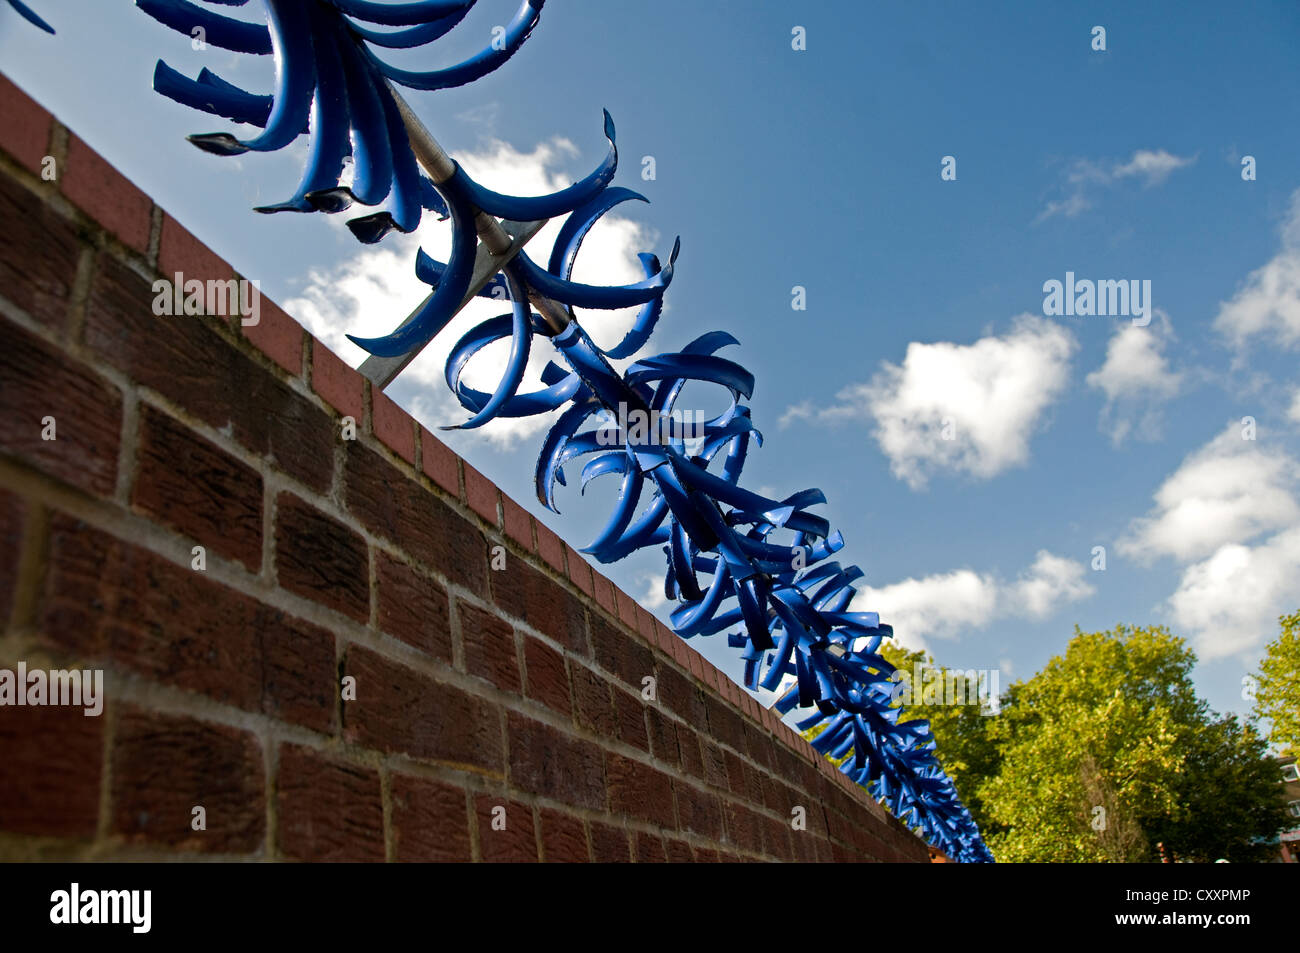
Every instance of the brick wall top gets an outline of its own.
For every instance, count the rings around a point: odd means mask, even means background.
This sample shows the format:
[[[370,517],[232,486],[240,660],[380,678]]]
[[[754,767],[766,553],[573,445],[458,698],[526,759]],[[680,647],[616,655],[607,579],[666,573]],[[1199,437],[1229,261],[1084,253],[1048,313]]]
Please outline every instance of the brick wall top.
[[[150,308],[156,278],[240,279],[229,265],[10,81],[0,74],[0,549],[0,669],[19,662],[103,668],[110,697],[105,717],[0,708],[0,760],[44,777],[42,791],[0,784],[0,856],[110,856],[192,851],[315,859],[822,859],[927,860],[926,846],[793,732],[529,513],[264,297],[255,327],[230,316],[155,317]],[[189,810],[203,800],[220,829],[191,833]],[[496,837],[493,807],[525,820]],[[356,701],[339,698],[339,680],[351,675],[360,687]],[[794,806],[807,808],[807,838],[789,823]],[[57,421],[57,440],[41,439],[43,418]],[[494,546],[503,547],[508,569],[490,568]],[[356,420],[356,440],[343,438],[343,417]],[[646,675],[655,679],[655,699],[641,698]],[[204,547],[205,568],[194,570],[195,546]]]

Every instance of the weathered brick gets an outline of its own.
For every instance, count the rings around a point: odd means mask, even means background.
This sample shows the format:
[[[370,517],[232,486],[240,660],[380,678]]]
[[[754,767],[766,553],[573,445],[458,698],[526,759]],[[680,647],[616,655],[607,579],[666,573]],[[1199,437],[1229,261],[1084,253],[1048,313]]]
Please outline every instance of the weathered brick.
[[[502,493],[502,502],[504,519],[503,524],[506,534],[529,552],[533,552],[532,521],[531,515],[512,499]]]
[[[613,587],[610,581],[597,571],[592,570],[593,582],[593,594],[596,601],[604,610],[612,615],[616,615],[616,610]]]
[[[450,661],[452,657],[452,644],[449,616],[449,599],[445,589],[436,581],[377,548],[375,554],[378,613],[378,624],[381,629],[439,659]]]
[[[103,253],[98,259],[87,308],[85,336],[87,345],[141,385],[152,388],[214,428],[229,433],[235,441],[319,493],[329,488],[332,478],[332,468],[321,464],[332,459],[337,435],[330,417],[220,336],[209,320],[195,317],[159,318],[142,304],[152,297],[147,281]]]
[[[0,75],[0,149],[6,151],[31,172],[40,173],[42,166],[42,161],[47,152],[50,139],[51,116],[46,110],[23,92],[5,76]]]
[[[580,665],[574,665],[571,669],[575,710],[578,724],[604,738],[616,737],[617,717],[613,707],[610,683],[602,677]]]
[[[0,829],[8,833],[90,839],[95,833],[98,819],[103,755],[104,717],[86,717],[81,707],[6,707],[0,717],[0,764],[4,765],[3,781],[0,785]]]
[[[72,134],[69,138],[67,159],[62,177],[62,191],[66,197],[127,246],[142,254],[148,251],[153,201],[76,135]]]
[[[631,863],[631,855],[628,831],[615,827],[596,821],[591,821],[590,828],[592,855],[596,863]]]
[[[582,820],[552,809],[544,808],[539,811],[543,859],[547,863],[584,863],[590,861],[584,824]]]
[[[588,596],[592,595],[592,571],[589,563],[565,542],[567,569],[569,577],[580,590]]]
[[[365,380],[358,371],[347,364],[320,341],[313,339],[311,344],[312,354],[312,387],[321,398],[341,415],[352,417],[359,429],[364,417],[364,392]]]
[[[54,212],[36,196],[5,176],[0,176],[0,295],[45,325],[60,329],[65,327],[71,292],[75,279],[80,248],[76,231],[70,223]]]
[[[276,792],[279,850],[288,858],[319,862],[376,862],[385,860],[383,809],[379,774],[374,770],[328,759],[319,752],[302,746],[286,744],[280,747]]]
[[[427,476],[453,496],[459,496],[459,482],[458,459],[449,448],[428,431],[421,429],[420,437],[421,443],[422,470]]]
[[[263,487],[261,475],[166,414],[147,405],[140,408],[137,472],[131,498],[132,505],[193,539],[208,550],[243,564],[250,572],[258,572],[262,559],[262,509]]]
[[[760,853],[762,849],[761,818],[754,812],[743,805],[733,801],[726,801],[723,810],[728,841],[749,853]]]
[[[548,564],[558,572],[562,574],[566,573],[564,558],[564,545],[557,534],[538,520],[534,520],[537,538],[537,551]]]
[[[513,786],[536,795],[591,809],[603,808],[605,799],[604,770],[604,755],[600,748],[586,741],[572,737],[550,726],[514,713],[508,713],[510,761],[510,778]]]
[[[472,860],[465,792],[460,788],[437,780],[395,773],[391,779],[392,824],[395,860],[406,862],[457,862]]]
[[[690,844],[682,840],[668,838],[665,842],[668,861],[672,863],[695,863],[696,859]]]
[[[713,695],[706,693],[705,699],[710,735],[738,752],[742,752],[746,750],[743,722],[740,716],[724,702]]]
[[[635,858],[637,863],[666,863],[668,858],[662,838],[657,836],[638,831],[633,834]]]
[[[112,660],[159,681],[250,711],[259,712],[322,731],[333,730],[337,682],[333,637],[329,632],[257,602],[197,572],[105,534],[66,514],[54,513],[49,525],[49,556],[40,614],[40,627],[49,642],[87,658]]]
[[[526,675],[526,695],[541,702],[568,719],[573,713],[573,704],[564,657],[546,644],[531,636],[523,635]]]
[[[534,825],[533,809],[528,806],[496,795],[480,794],[475,799],[479,842],[482,860],[486,862],[538,862],[538,855]],[[498,811],[494,814],[496,808],[504,808],[504,814]]]
[[[676,790],[678,811],[682,830],[692,832],[711,840],[719,840],[723,833],[722,804],[718,796],[685,783],[677,783]]]
[[[646,715],[651,751],[655,758],[674,768],[680,766],[680,757],[676,725],[662,712],[657,703],[651,703],[646,706]]]
[[[115,489],[122,415],[122,399],[119,391],[28,332],[7,321],[0,321],[0,407],[0,452],[20,460],[51,477],[98,496],[109,496]],[[46,416],[54,418],[55,440],[42,439]]]
[[[260,299],[257,323],[245,325],[242,319],[235,323],[245,338],[262,352],[295,377],[302,374],[304,328],[268,298],[263,295]]]
[[[721,788],[725,790],[729,789],[729,784],[724,753],[721,747],[706,737],[700,736],[703,758],[705,779],[709,785]]]
[[[700,738],[695,731],[687,727],[678,725],[676,729],[680,762],[683,771],[693,777],[703,780],[707,778]]]
[[[498,512],[498,488],[475,468],[466,462],[463,465],[465,484],[466,501],[472,510],[494,527],[498,527],[500,523]]]
[[[510,559],[505,570],[490,573],[493,599],[503,612],[526,623],[570,650],[583,655],[587,654],[585,616],[581,602],[542,574],[518,559]]]
[[[414,464],[415,456],[415,438],[414,421],[406,412],[381,391],[372,388],[372,425],[375,435],[382,443],[409,463]]]
[[[670,830],[675,828],[673,792],[669,776],[649,765],[615,754],[610,754],[607,759],[607,782],[610,812],[617,814],[626,814]]]
[[[170,214],[163,212],[158,261],[158,269],[166,281],[175,282],[176,273],[183,275],[181,285],[190,280],[197,279],[205,282],[210,279],[227,280],[233,276],[233,268],[177,222]],[[231,308],[229,314],[234,315],[238,308]]]
[[[361,535],[321,511],[290,494],[280,493],[276,499],[276,576],[281,587],[364,623],[369,620],[369,562],[367,544]]]
[[[225,726],[206,723],[187,716],[161,714],[127,705],[118,717],[112,755],[111,830],[128,841],[164,844],[181,849],[217,853],[248,853],[259,849],[265,836],[265,782],[260,744],[252,733]],[[205,808],[207,830],[192,830],[193,807]]]
[[[696,685],[672,666],[660,665],[656,673],[658,697],[665,706],[689,725],[699,730],[707,730],[707,709]]]
[[[642,678],[656,675],[652,652],[623,628],[613,625],[598,614],[593,614],[590,623],[590,632],[594,657],[602,667],[618,676],[623,682],[639,691],[642,687]]]
[[[467,671],[471,674],[486,679],[504,691],[519,693],[521,689],[521,680],[517,658],[514,631],[510,624],[491,613],[464,602],[457,602]]]
[[[499,708],[488,701],[442,683],[354,644],[348,650],[344,672],[356,678],[357,699],[344,702],[344,735],[353,742],[383,751],[397,751],[419,758],[469,765],[497,772],[504,770]]]
[[[347,444],[345,499],[348,509],[359,517],[370,531],[389,540],[420,563],[446,576],[452,583],[463,586],[481,596],[487,596],[487,541],[475,527],[425,488],[378,454],[355,441]]]
[[[15,598],[27,508],[26,502],[8,490],[0,489],[0,628],[9,620]]]
[[[649,753],[649,739],[645,722],[645,704],[638,695],[634,696],[615,687],[614,694],[614,701],[619,740]]]

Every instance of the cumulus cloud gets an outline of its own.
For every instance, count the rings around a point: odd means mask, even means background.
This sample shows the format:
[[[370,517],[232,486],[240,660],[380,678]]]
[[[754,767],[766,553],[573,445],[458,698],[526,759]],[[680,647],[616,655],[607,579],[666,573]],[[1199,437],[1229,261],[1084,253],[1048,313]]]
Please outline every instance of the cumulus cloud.
[[[1089,192],[1110,187],[1120,180],[1137,179],[1147,188],[1162,185],[1175,170],[1194,164],[1196,156],[1181,157],[1164,150],[1138,149],[1127,161],[1076,159],[1065,168],[1060,188],[1061,196],[1048,201],[1035,220],[1036,224],[1058,215],[1067,218],[1075,217],[1093,205]]]
[[[286,309],[351,366],[358,366],[368,355],[344,335],[375,336],[392,331],[432,290],[414,277],[415,250],[421,246],[436,259],[446,261],[450,250],[450,226],[428,216],[415,236],[390,235],[382,245],[352,253],[338,266],[310,270],[303,292],[285,302]],[[442,370],[449,351],[462,334],[481,321],[508,310],[504,303],[479,297],[470,303],[389,387],[388,393],[429,427],[458,423],[469,416],[447,389]],[[577,156],[577,149],[566,139],[555,138],[527,152],[495,139],[478,151],[456,153],[456,157],[470,175],[489,188],[519,195],[543,194],[567,187],[574,180],[564,167]],[[605,284],[633,282],[645,277],[635,253],[653,248],[658,235],[636,222],[610,214],[590,231],[574,269],[574,280]],[[507,448],[547,427],[554,415],[498,420],[483,427],[483,435],[500,448]],[[464,379],[473,388],[492,390],[510,346],[503,340],[484,349],[471,362]],[[629,328],[633,312],[579,312],[579,316],[600,344],[613,344]],[[563,364],[552,347],[535,338],[523,391],[538,387],[541,370],[550,359]],[[531,257],[544,263],[563,220],[553,220],[528,245]]]
[[[1140,440],[1158,440],[1162,422],[1161,405],[1177,394],[1182,384],[1182,374],[1171,370],[1163,351],[1173,335],[1167,316],[1157,309],[1158,320],[1145,328],[1129,323],[1119,325],[1109,342],[1105,361],[1099,369],[1087,375],[1086,382],[1106,395],[1106,403],[1099,418],[1099,426],[1118,447],[1130,434]]]
[[[1168,599],[1168,608],[1175,625],[1188,634],[1200,658],[1211,659],[1238,654],[1247,655],[1253,661],[1261,645],[1276,635],[1278,616],[1294,611],[1300,586],[1300,526],[1278,533],[1259,545],[1226,544],[1218,548],[1209,558],[1187,567],[1174,594]]]
[[[1263,336],[1271,343],[1287,348],[1300,347],[1300,189],[1292,194],[1289,214],[1282,228],[1280,249],[1269,262],[1252,272],[1230,300],[1221,304],[1214,322],[1214,328],[1240,350],[1254,337]]]
[[[966,346],[947,342],[909,344],[902,366],[885,362],[871,381],[843,388],[831,405],[819,409],[808,403],[792,406],[780,418],[783,424],[800,417],[826,422],[871,417],[875,422],[873,435],[891,462],[892,472],[915,489],[923,488],[934,471],[947,469],[986,479],[1028,460],[1030,439],[1049,405],[1060,395],[1067,382],[1070,357],[1077,344],[1072,334],[1062,326],[1028,314],[1017,317],[1008,335],[986,337]]]
[[[904,580],[877,588],[862,586],[852,602],[854,610],[878,612],[882,621],[893,626],[899,642],[913,648],[926,648],[930,638],[953,639],[968,631],[985,628],[998,619],[1013,617],[1041,620],[1049,617],[1065,605],[1087,598],[1096,591],[1086,580],[1086,567],[1081,563],[1040,550],[1033,563],[1011,581],[1002,581],[997,575],[965,569]]]
[[[1133,521],[1126,535],[1117,542],[1121,552],[1146,563],[1162,555],[1185,561],[1206,557],[1226,544],[1243,544],[1264,533],[1294,524],[1300,516],[1300,508],[1292,492],[1300,475],[1300,464],[1283,451],[1243,438],[1241,424],[1233,423],[1205,446],[1190,454],[1154,494],[1155,506],[1147,516]]]
[[[1300,387],[1297,387],[1293,396],[1288,412],[1289,419],[1294,422],[1300,425]]]

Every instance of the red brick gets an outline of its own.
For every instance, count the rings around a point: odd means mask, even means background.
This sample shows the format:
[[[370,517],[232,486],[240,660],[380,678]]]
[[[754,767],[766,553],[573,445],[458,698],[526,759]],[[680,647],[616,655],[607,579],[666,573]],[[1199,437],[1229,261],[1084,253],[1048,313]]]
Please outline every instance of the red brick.
[[[578,725],[605,738],[614,738],[617,730],[617,718],[611,698],[611,683],[599,675],[580,665],[573,665],[571,670],[575,710]]]
[[[61,329],[66,326],[71,293],[75,280],[80,249],[77,233],[69,222],[58,215],[36,196],[5,176],[0,176],[0,294],[38,321],[53,328]],[[0,130],[5,125],[0,118]]]
[[[534,825],[533,810],[529,806],[494,795],[479,794],[475,801],[481,857],[484,862],[538,862],[538,853]],[[504,823],[504,828],[500,829],[494,826],[493,810],[499,807],[505,808],[504,816],[497,814],[501,819],[497,824]]]
[[[87,306],[86,343],[110,364],[140,384],[159,393],[317,492],[327,491],[332,481],[331,462],[337,442],[337,427],[328,415],[220,336],[206,318],[171,319],[154,317],[148,305],[151,295],[149,284],[109,256],[100,254]]]
[[[406,862],[459,862],[472,860],[465,793],[463,789],[436,780],[395,773],[391,779],[391,810],[395,860]]]
[[[655,671],[653,656],[650,650],[639,642],[624,628],[610,623],[600,616],[593,614],[590,621],[590,632],[594,658],[602,667],[616,675],[627,685],[641,691],[645,677],[654,675]]]
[[[694,855],[693,862],[700,863],[719,863],[723,858],[717,850],[708,848],[697,847],[693,849]]]
[[[580,819],[567,815],[555,810],[543,808],[540,812],[540,819],[543,859],[547,863],[587,863],[590,859],[587,844],[584,824]]]
[[[488,612],[464,602],[457,602],[467,671],[471,674],[488,680],[502,690],[517,694],[521,691],[521,680],[517,658],[514,631],[510,624]]]
[[[16,591],[27,505],[21,498],[6,490],[0,488],[0,628],[9,620]]]
[[[425,474],[453,496],[460,497],[459,482],[458,459],[450,449],[433,435],[422,428],[420,433],[422,453],[422,468]]]
[[[564,656],[534,637],[523,635],[526,673],[526,695],[545,704],[566,718],[572,716],[573,706]]]
[[[547,563],[558,572],[562,574],[566,573],[564,558],[564,552],[565,546],[557,534],[538,520],[534,520],[537,538],[537,551]]]
[[[746,750],[742,718],[713,695],[706,693],[704,697],[708,718],[709,733],[716,739],[739,753]]]
[[[696,859],[690,845],[684,841],[670,838],[665,841],[668,860],[671,863],[695,863]]]
[[[686,726],[678,725],[676,730],[681,767],[684,772],[693,777],[703,780],[707,778],[700,739],[697,733]]]
[[[637,610],[640,606],[631,597],[620,588],[614,587],[616,605],[619,618],[634,632],[638,632]]]
[[[211,551],[238,562],[256,574],[262,563],[262,510],[263,488],[261,475],[161,411],[144,404],[140,409],[137,473],[131,499],[132,505],[184,534]]]
[[[262,352],[295,377],[301,375],[303,364],[303,344],[304,328],[268,298],[261,295],[257,324],[243,325],[242,320],[236,323],[244,337]]]
[[[169,213],[163,212],[158,262],[158,269],[164,279],[174,283],[177,272],[183,276],[182,283],[192,279],[206,281],[210,279],[226,280],[234,275],[232,267],[184,228]]]
[[[367,545],[363,538],[343,524],[292,495],[281,493],[276,497],[276,572],[279,585],[289,591],[319,603],[363,623],[369,620],[369,563]]]
[[[638,695],[634,696],[616,688],[613,695],[618,726],[618,736],[621,741],[648,753],[650,749],[649,739],[645,723],[645,704]]]
[[[680,760],[676,725],[665,715],[657,704],[649,703],[645,709],[652,754],[659,760],[674,768],[678,767]]]
[[[706,727],[707,709],[700,691],[691,680],[672,667],[664,665],[657,669],[657,694],[661,703],[689,725],[702,729]]]
[[[403,474],[398,468],[375,452],[355,442],[348,442],[345,470],[345,498],[347,506],[371,532],[389,540],[421,564],[444,575],[453,584],[460,585],[481,596],[487,596],[487,541],[475,526],[419,483]]]
[[[276,802],[279,850],[288,858],[319,862],[379,862],[385,859],[383,808],[379,775],[375,770],[329,760],[319,752],[301,746],[286,744],[280,747]]]
[[[590,827],[592,855],[596,863],[628,863],[632,860],[628,831],[592,820]]]
[[[414,421],[406,412],[381,391],[372,387],[372,424],[375,435],[385,446],[413,465],[415,460],[415,438]]]
[[[664,624],[656,619],[654,627],[655,642],[666,655],[672,657],[674,645],[682,640]]]
[[[652,647],[656,645],[655,632],[655,620],[644,607],[638,606],[637,613],[637,629],[641,637],[646,643]]]
[[[675,829],[673,793],[669,776],[649,765],[612,753],[607,758],[607,782],[610,812],[617,814],[626,814],[664,828]]]
[[[510,778],[513,786],[533,794],[581,807],[597,809],[604,807],[604,758],[602,750],[591,743],[570,736],[550,726],[509,712],[508,722],[510,757]]]
[[[722,748],[707,738],[701,737],[700,740],[703,758],[704,776],[707,784],[727,790],[729,785],[725,756]]]
[[[6,77],[0,74],[0,148],[6,151],[28,170],[38,174],[42,171],[42,160],[47,153],[50,137],[51,116],[47,111],[24,93]]]
[[[565,547],[568,572],[569,577],[582,592],[590,597],[593,593],[592,572],[589,563],[566,543]]]
[[[255,734],[230,727],[205,723],[186,716],[162,714],[128,706],[119,714],[113,746],[111,784],[111,821],[113,833],[128,841],[164,844],[181,849],[218,853],[250,853],[261,847],[265,833],[265,782],[261,749]],[[193,807],[205,808],[207,830],[192,830]]]
[[[312,340],[312,387],[319,396],[342,415],[352,417],[360,425],[364,415],[364,378],[318,340]]]
[[[735,802],[727,801],[723,808],[728,841],[748,853],[760,853],[762,849],[761,818],[749,808]]]
[[[722,803],[718,796],[685,783],[678,783],[676,787],[677,803],[681,829],[715,841],[722,837],[723,829]]]
[[[472,510],[494,527],[498,527],[500,522],[498,514],[498,488],[469,463],[463,462],[463,468],[465,481],[466,501]]]
[[[528,552],[533,552],[532,523],[532,516],[512,499],[502,493],[502,502],[504,518],[504,529],[507,535],[516,541]]]
[[[444,588],[430,577],[415,570],[386,552],[375,549],[378,626],[384,631],[437,658],[450,662],[452,658],[452,645],[449,616],[449,598]]]
[[[641,832],[633,833],[635,858],[637,863],[666,863],[668,859],[663,840],[659,837]],[[687,852],[689,856],[689,848]]]
[[[598,571],[592,570],[594,597],[599,605],[612,615],[616,615],[616,610],[612,583]]]
[[[0,325],[0,407],[0,453],[16,458],[60,481],[99,496],[109,496],[115,488],[123,403],[119,392],[26,331],[4,320]],[[54,417],[56,440],[42,440],[43,417]]]
[[[488,701],[466,693],[456,687],[439,683],[415,670],[389,660],[355,644],[348,649],[345,665],[346,674],[356,677],[357,700],[344,702],[345,737],[354,742],[381,751],[406,753],[412,757],[466,765],[499,772],[504,768],[499,709]]]
[[[8,833],[90,839],[95,834],[99,809],[105,718],[86,717],[81,707],[6,707],[0,717],[0,764],[4,765],[4,781],[0,785],[0,829]]]
[[[337,671],[332,634],[227,588],[207,576],[105,534],[66,514],[54,513],[49,522],[48,564],[38,623],[47,641],[86,658],[113,660],[164,684],[199,693],[222,702],[322,731],[333,731],[337,694]]]
[[[66,166],[62,178],[62,191],[67,198],[127,246],[142,254],[147,253],[151,226],[152,200],[118,172],[114,167],[74,134],[70,134]]]
[[[584,612],[582,603],[570,593],[537,570],[518,559],[507,559],[507,569],[491,572],[492,598],[505,614],[521,620],[570,650],[583,655],[587,654]]]

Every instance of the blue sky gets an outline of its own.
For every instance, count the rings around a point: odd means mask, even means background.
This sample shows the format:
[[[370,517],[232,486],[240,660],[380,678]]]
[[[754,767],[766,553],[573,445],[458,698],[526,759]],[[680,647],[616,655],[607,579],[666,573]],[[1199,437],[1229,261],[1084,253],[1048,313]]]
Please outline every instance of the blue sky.
[[[437,138],[488,186],[525,193],[565,186],[601,159],[601,107],[618,123],[622,183],[652,200],[592,233],[578,277],[610,283],[631,276],[631,254],[683,243],[665,314],[647,352],[673,351],[704,330],[727,329],[742,342],[728,354],[757,374],[753,416],[768,440],[746,469],[747,486],[779,495],[820,485],[831,501],[824,511],[848,539],[844,556],[867,572],[858,608],[879,610],[905,643],[926,645],[942,663],[1027,678],[1082,629],[1164,622],[1198,650],[1197,684],[1217,709],[1247,711],[1241,688],[1282,614],[1300,607],[1300,105],[1300,6],[1290,2],[1110,4],[744,3],[665,1],[655,5],[552,0],[531,40],[505,68],[466,89],[408,96]],[[164,100],[150,90],[156,58],[192,75],[205,65],[229,79],[269,92],[270,62],[213,49],[199,51],[122,0],[36,0],[60,36],[46,37],[0,8],[0,68],[354,364],[341,333],[388,330],[423,296],[411,274],[415,240],[386,242],[378,252],[358,246],[335,218],[252,214],[251,207],[292,193],[304,147],[232,160],[200,154],[183,136],[232,127]],[[527,427],[452,434],[447,442],[537,515],[530,475],[543,430]],[[1043,284],[1077,278],[1149,280],[1155,313],[1144,328],[1125,316],[1045,316]],[[463,419],[444,393],[433,352],[390,389],[429,426]],[[460,28],[425,55],[430,68],[460,59],[514,13],[515,0],[482,0]],[[546,522],[579,547],[605,522],[608,489],[569,491]],[[646,603],[662,559],[645,553],[605,571]],[[434,256],[445,249],[445,227],[430,221],[418,238]],[[733,655],[719,636],[703,652],[735,676]],[[591,314],[583,322],[608,340],[619,320]],[[956,158],[956,180],[940,179],[942,157]],[[806,288],[807,310],[791,309],[793,287]],[[1242,180],[1242,157],[1254,156],[1258,178]],[[806,50],[792,50],[792,27],[806,28]],[[1095,25],[1106,28],[1106,51],[1091,49]],[[654,156],[656,179],[642,180],[642,156]],[[1093,570],[1094,546],[1106,547],[1106,570]],[[1254,440],[1241,438],[1245,416],[1255,418]]]

